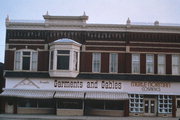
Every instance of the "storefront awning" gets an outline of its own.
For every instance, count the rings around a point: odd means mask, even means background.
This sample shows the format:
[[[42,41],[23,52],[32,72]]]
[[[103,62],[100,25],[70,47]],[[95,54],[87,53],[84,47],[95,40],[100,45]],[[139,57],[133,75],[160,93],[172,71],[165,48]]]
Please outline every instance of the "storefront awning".
[[[25,98],[29,98],[44,99],[49,99],[53,98],[54,92],[54,91],[39,90],[27,90],[13,89],[4,89],[4,90],[0,95],[0,96],[9,97],[16,97]]]
[[[85,99],[101,100],[128,100],[129,98],[128,99],[128,94],[123,92],[86,92]]]
[[[84,92],[76,91],[56,91],[54,98],[64,98],[67,99],[65,98],[72,99],[84,99]]]

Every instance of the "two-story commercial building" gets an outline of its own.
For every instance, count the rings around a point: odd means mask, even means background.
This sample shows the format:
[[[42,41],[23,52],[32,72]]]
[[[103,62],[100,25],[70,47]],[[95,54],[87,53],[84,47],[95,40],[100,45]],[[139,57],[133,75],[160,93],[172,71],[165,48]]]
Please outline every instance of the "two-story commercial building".
[[[6,23],[6,38],[5,61],[5,74],[6,84],[1,96],[4,102],[5,113],[24,114],[42,114],[67,115],[81,115],[116,116],[166,116],[173,117],[180,116],[180,30],[180,26],[176,25],[164,25],[156,21],[152,24],[134,24],[128,19],[126,24],[94,24],[86,23],[89,17],[85,15],[79,16],[53,16],[46,14],[43,21],[21,21],[11,20],[7,16]]]

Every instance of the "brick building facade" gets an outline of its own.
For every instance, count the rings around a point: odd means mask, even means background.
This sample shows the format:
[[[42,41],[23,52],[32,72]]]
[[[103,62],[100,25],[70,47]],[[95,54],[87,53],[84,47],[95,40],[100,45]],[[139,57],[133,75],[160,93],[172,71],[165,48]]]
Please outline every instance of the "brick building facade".
[[[86,23],[89,17],[85,15],[81,16],[53,16],[46,14],[43,21],[14,21],[6,18],[6,30],[5,71],[6,85],[4,90],[1,94],[2,99],[4,99],[4,103],[5,113],[24,114],[45,114],[68,115],[91,115],[114,116],[168,116],[173,117],[180,116],[180,92],[179,94],[180,80],[180,26],[172,26],[162,25],[157,21],[151,25],[138,25],[134,24],[128,19],[127,23],[123,25],[113,24],[92,24]]]

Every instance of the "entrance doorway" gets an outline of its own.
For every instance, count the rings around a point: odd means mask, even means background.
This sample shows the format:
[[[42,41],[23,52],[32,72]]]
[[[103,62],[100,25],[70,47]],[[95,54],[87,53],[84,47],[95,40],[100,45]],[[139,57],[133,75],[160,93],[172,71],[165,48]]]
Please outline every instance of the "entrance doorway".
[[[176,98],[176,117],[180,117],[180,98]]]
[[[149,99],[144,99],[144,112],[145,116],[155,116],[156,114],[156,99],[152,98],[147,98]]]

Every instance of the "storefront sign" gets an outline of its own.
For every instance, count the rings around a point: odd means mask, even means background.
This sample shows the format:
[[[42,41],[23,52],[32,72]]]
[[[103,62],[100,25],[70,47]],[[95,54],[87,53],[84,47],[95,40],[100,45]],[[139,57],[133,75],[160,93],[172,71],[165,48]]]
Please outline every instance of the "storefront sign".
[[[171,86],[172,85],[168,82],[152,82],[138,81],[133,81],[135,82],[131,82],[131,87],[140,87],[142,91],[161,91],[161,88],[170,88]]]
[[[55,80],[54,81],[54,87],[57,88],[88,88],[86,89],[90,88],[97,89],[99,88],[104,89],[121,89],[122,87],[122,86],[121,82],[117,81],[103,81],[105,80],[101,81],[81,81],[75,80],[71,81]]]

